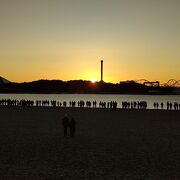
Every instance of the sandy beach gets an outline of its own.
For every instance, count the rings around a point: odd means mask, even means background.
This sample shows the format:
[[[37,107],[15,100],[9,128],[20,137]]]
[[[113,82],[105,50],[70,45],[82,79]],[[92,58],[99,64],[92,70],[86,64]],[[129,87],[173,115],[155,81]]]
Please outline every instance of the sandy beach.
[[[17,107],[0,107],[0,179],[60,179],[64,180],[81,179],[85,180],[94,179],[100,180],[129,179],[180,179],[180,111],[150,110],[95,109],[79,108],[58,108],[36,107],[27,108]],[[65,113],[70,117],[74,117],[77,123],[77,130],[74,138],[64,138],[61,121]]]

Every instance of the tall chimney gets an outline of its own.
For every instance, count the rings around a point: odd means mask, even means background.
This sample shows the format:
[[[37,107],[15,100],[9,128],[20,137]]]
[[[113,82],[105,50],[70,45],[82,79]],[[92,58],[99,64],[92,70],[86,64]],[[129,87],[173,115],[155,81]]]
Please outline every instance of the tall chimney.
[[[103,82],[103,60],[101,60],[101,82]]]

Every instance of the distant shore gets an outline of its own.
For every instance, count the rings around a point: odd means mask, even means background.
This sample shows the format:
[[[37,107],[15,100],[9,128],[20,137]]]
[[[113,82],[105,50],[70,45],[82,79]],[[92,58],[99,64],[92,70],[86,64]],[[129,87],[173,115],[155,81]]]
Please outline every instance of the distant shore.
[[[64,93],[58,92],[37,92],[39,91],[35,92],[25,92],[21,91],[23,92],[19,91],[21,92],[11,91],[2,91],[4,92],[0,92],[0,94],[81,94],[79,95],[84,94],[94,94],[101,95],[105,94],[110,95],[150,95],[148,96],[155,95],[160,95],[164,96],[169,95],[180,95],[180,92],[179,91],[175,92],[167,93],[158,93],[160,92],[148,93],[149,92],[145,93],[134,93],[128,92],[124,93],[126,92],[122,93],[111,93],[107,92],[101,93],[86,93],[84,92],[80,93],[76,93],[62,92]]]
[[[80,108],[22,107],[0,107],[0,178],[4,179],[66,179],[70,180],[75,179],[101,179],[105,180],[118,179],[180,179],[180,163],[179,159],[180,155],[180,145],[179,141],[180,133],[180,111],[154,110],[117,109],[85,108]],[[74,138],[64,138],[61,121],[66,112],[69,118],[74,117],[77,123],[77,130]]]
[[[99,81],[92,83],[91,81],[83,80],[72,80],[68,81],[56,80],[38,80],[36,81],[20,83],[14,83],[16,82],[0,84],[0,93],[21,93],[42,94],[47,93],[47,94],[51,93],[56,94],[67,93],[72,94],[76,93],[81,94],[146,94],[161,95],[180,94],[180,89],[178,88],[167,86],[160,86],[159,82],[150,83],[151,86],[147,86],[146,84],[137,82],[135,81],[128,81],[117,83],[105,82]]]

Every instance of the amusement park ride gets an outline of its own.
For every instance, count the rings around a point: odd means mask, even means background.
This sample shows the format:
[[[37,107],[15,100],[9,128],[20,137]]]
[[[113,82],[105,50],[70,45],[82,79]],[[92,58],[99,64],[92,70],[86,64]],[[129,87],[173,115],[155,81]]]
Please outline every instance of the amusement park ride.
[[[145,79],[142,79],[134,81],[140,84],[147,85],[145,86],[159,87],[160,86],[160,82],[158,81],[156,81],[152,82]],[[180,80],[171,79],[169,80],[165,83],[161,84],[162,87],[180,87]]]

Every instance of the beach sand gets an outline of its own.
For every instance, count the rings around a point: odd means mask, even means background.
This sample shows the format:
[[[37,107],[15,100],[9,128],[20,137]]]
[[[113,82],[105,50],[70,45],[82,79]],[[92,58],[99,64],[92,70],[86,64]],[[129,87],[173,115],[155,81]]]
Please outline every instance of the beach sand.
[[[115,110],[109,109],[63,108],[57,108],[35,107],[30,108],[14,107],[0,107],[0,179],[58,179],[67,180],[90,179],[94,180],[135,179],[180,179],[180,111],[148,110],[125,110],[119,109]],[[77,130],[74,138],[64,138],[61,121],[65,113],[70,117],[74,117],[77,123]]]

